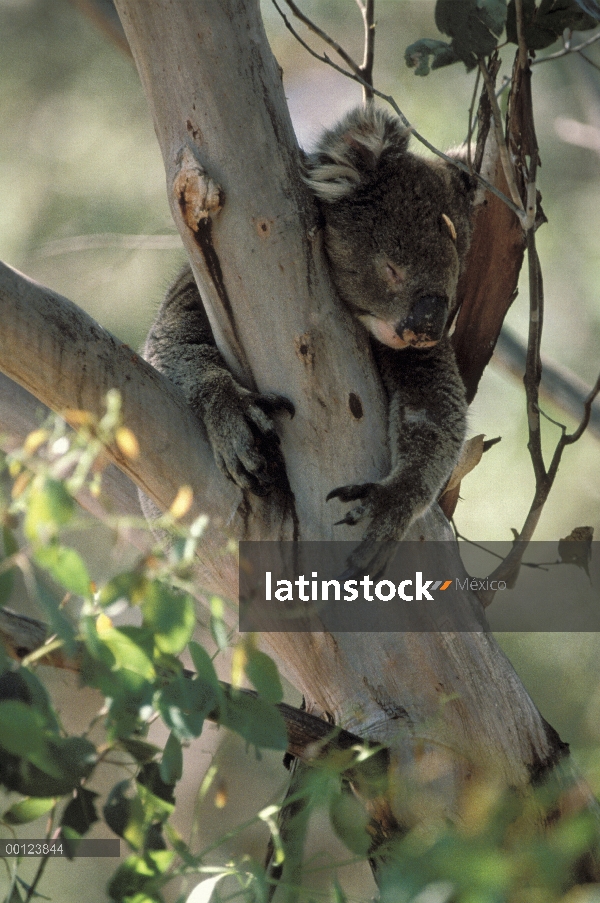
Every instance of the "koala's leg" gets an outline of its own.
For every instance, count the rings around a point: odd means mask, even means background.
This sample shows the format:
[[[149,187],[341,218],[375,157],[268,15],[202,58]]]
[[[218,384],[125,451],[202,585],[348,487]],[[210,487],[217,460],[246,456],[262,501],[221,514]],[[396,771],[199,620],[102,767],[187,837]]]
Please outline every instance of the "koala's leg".
[[[401,539],[412,522],[430,507],[447,481],[458,459],[465,435],[466,421],[466,405],[464,389],[449,341],[445,339],[432,349],[393,351],[378,345],[376,352],[389,397],[389,432],[392,460],[391,473],[380,482],[344,486],[330,492],[327,499],[336,497],[345,502],[360,501],[339,523],[355,524],[364,518],[371,518],[364,537],[363,550],[365,561],[369,559],[368,544]]]
[[[290,401],[276,394],[261,394],[249,391],[236,382],[216,346],[207,316],[190,268],[186,267],[168,292],[146,341],[144,352],[145,359],[183,390],[187,400],[204,425],[218,465],[222,472],[242,489],[262,496],[274,488],[287,489],[287,477],[272,416],[283,409],[293,416],[294,408]]]

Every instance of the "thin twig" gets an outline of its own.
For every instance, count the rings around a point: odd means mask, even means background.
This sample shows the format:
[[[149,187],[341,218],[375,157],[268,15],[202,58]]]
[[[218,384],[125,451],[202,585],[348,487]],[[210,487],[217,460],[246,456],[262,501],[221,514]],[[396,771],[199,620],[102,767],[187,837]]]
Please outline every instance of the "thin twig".
[[[530,287],[530,330],[528,346],[528,357],[524,382],[526,387],[529,430],[529,448],[536,480],[534,497],[524,524],[510,553],[489,577],[490,581],[511,580],[521,564],[523,555],[534,533],[556,477],[565,447],[579,441],[589,424],[593,402],[600,393],[600,374],[585,400],[582,418],[576,430],[569,435],[561,424],[562,434],[555,450],[549,467],[547,471],[542,456],[539,399],[539,385],[541,374],[539,347],[543,322],[543,288],[540,265],[535,244],[535,231],[531,228],[528,233],[528,248]],[[496,594],[492,591],[482,591],[478,595],[483,607],[488,607]]]
[[[541,429],[539,406],[539,389],[542,371],[540,351],[544,308],[542,275],[536,248],[534,230],[530,229],[527,235],[527,245],[529,269],[529,288],[530,300],[529,333],[524,381],[526,396],[529,438],[528,446],[537,485],[541,484],[547,476],[542,454]]]
[[[519,67],[524,72],[528,67],[529,54],[525,34],[525,26],[523,4],[522,0],[515,0],[515,12],[518,48]]]
[[[366,0],[366,3],[360,0],[359,5],[363,17],[364,29],[364,53],[363,62],[360,68],[360,73],[369,87],[363,86],[363,99],[365,104],[373,100],[373,76],[374,54],[375,27],[374,14],[374,0]]]
[[[517,186],[514,168],[510,159],[502,125],[502,118],[495,91],[495,87],[483,58],[480,57],[478,61],[479,69],[482,75],[489,99],[498,149],[506,181],[509,189],[512,200],[519,212],[519,217],[522,222],[525,211],[521,197]]]
[[[581,421],[577,429],[571,434],[565,434],[562,440],[564,446],[576,443],[587,428],[590,420],[592,404],[600,392],[600,375],[599,375],[594,386],[587,397],[584,404],[584,413]]]
[[[435,155],[444,160],[451,165],[466,173],[473,175],[484,188],[505,203],[517,216],[521,220],[524,214],[523,209],[516,206],[511,199],[495,186],[476,172],[471,173],[467,164],[442,152],[421,135],[410,123],[395,101],[392,95],[387,95],[372,87],[373,95],[388,103],[417,141],[427,148]],[[296,31],[279,5],[276,0],[271,0],[279,13],[288,29],[309,54],[321,62],[325,63],[344,76],[355,81],[363,87],[369,87],[362,77],[352,72],[349,72],[334,62],[325,54],[320,54],[310,47]]]
[[[531,66],[550,61],[555,60],[574,53],[581,54],[580,52],[600,40],[600,31],[599,31],[588,39],[575,47],[566,46],[561,50],[543,57],[537,58],[531,61]]]
[[[342,48],[340,44],[336,41],[301,11],[293,0],[283,0],[292,12],[294,16],[302,22],[310,30],[334,50],[352,71],[356,75],[361,75],[362,69],[346,51]],[[278,8],[276,2],[275,7]]]
[[[468,130],[466,142],[467,146],[467,161],[471,172],[473,171],[472,152],[471,145],[474,128],[474,113],[475,105],[479,92],[479,88],[481,73],[479,69],[477,69],[475,83],[468,115]]]

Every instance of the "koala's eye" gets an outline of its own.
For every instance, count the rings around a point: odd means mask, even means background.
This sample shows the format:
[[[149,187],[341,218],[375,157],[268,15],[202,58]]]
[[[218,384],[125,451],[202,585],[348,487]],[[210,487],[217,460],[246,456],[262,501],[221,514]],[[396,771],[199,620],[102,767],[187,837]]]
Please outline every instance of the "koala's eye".
[[[402,285],[406,278],[406,274],[404,270],[396,264],[391,262],[390,260],[386,260],[384,267],[384,275],[387,282],[391,285]]]
[[[457,238],[456,228],[455,228],[454,224],[451,219],[447,215],[443,213],[441,217],[448,229],[453,242],[456,242]]]

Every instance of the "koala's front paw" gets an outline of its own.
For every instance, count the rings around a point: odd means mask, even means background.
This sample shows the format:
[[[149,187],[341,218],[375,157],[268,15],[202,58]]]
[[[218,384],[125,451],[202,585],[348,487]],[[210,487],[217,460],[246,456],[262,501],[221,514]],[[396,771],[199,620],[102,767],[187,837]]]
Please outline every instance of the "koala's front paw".
[[[402,538],[415,514],[414,506],[411,492],[403,492],[400,488],[388,483],[377,483],[352,484],[332,490],[327,496],[327,501],[333,498],[338,498],[343,502],[361,501],[358,505],[350,509],[342,519],[336,522],[336,525],[343,524],[355,525],[365,518],[370,518],[371,522],[364,537],[375,542],[384,542],[398,540]]]
[[[412,513],[410,503],[401,492],[397,492],[393,486],[383,483],[366,483],[349,485],[337,488],[328,494],[327,499],[338,498],[343,502],[361,501],[358,505],[350,509],[342,519],[335,524],[355,525],[365,518],[370,518],[370,523],[365,533],[363,540],[354,550],[347,560],[347,567],[342,579],[355,578],[368,574],[373,579],[383,576],[388,565],[396,553],[397,547],[395,541],[400,540],[408,528]]]
[[[294,417],[294,406],[288,399],[273,393],[260,394],[248,391],[232,383],[228,390],[226,400],[220,392],[217,404],[213,404],[203,411],[203,418],[219,469],[242,490],[249,491],[258,496],[264,496],[276,487],[286,491],[288,486],[284,460],[279,447],[280,441],[272,420],[273,415],[283,411]]]

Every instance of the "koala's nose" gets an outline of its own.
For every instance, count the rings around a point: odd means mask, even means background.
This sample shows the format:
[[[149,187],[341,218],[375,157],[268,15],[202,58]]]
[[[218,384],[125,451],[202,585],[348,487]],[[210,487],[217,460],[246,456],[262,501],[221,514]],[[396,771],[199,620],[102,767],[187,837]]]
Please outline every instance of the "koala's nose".
[[[403,323],[399,324],[396,330],[400,338],[406,338],[408,333],[413,333],[417,340],[416,344],[421,342],[434,343],[440,340],[443,334],[448,312],[448,300],[446,295],[426,295],[421,297],[414,303],[410,312]]]

